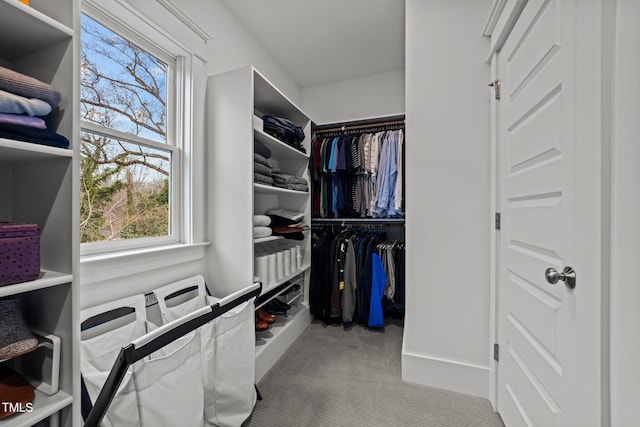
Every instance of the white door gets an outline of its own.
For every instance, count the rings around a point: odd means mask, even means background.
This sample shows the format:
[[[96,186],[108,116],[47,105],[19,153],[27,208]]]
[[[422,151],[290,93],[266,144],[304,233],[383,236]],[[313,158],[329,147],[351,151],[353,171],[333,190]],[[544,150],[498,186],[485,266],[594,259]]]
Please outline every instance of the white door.
[[[577,88],[581,85],[578,68],[577,7],[573,0],[529,0],[500,52],[498,63],[501,97],[499,102],[500,128],[499,134],[500,162],[498,185],[502,218],[500,235],[498,271],[498,333],[500,346],[498,368],[498,409],[507,427],[522,426],[600,426],[599,373],[600,334],[598,302],[599,277],[587,277],[600,271],[587,265],[599,252],[599,224],[596,216],[581,219],[579,210],[587,190],[577,180],[582,170],[582,141],[577,137],[581,132],[575,128],[583,119]],[[566,265],[576,269],[576,289],[571,289],[562,280],[553,285],[544,278],[547,267],[562,272]]]

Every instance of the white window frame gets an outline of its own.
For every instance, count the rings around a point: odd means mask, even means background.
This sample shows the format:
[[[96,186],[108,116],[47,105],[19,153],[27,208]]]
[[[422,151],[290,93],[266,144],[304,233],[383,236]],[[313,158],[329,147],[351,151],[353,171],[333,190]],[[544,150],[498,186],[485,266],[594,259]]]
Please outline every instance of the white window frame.
[[[92,123],[80,121],[80,130],[147,147],[171,152],[170,173],[170,235],[164,236],[81,243],[81,256],[85,256],[118,252],[125,254],[155,246],[161,247],[192,242],[192,215],[185,202],[192,197],[191,171],[187,162],[192,145],[190,138],[192,124],[190,123],[193,95],[191,90],[192,70],[191,66],[192,54],[178,45],[148,20],[131,13],[131,9],[123,9],[120,3],[116,1],[89,0],[82,3],[82,13],[124,38],[130,41],[167,64],[167,124],[166,143],[162,143],[132,134],[111,129]]]

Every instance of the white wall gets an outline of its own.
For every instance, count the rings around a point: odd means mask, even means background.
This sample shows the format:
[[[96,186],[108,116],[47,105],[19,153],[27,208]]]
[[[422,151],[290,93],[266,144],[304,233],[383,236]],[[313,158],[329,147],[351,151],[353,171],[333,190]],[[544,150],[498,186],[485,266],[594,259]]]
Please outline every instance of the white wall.
[[[406,0],[406,130],[412,142],[406,149],[407,251],[407,298],[403,350],[403,380],[485,397],[489,395],[489,258],[491,218],[490,213],[490,92],[487,86],[491,74],[485,59],[489,50],[489,41],[480,35],[492,2],[465,0]]]
[[[207,70],[209,75],[216,74],[249,65],[253,65],[293,102],[300,105],[300,89],[279,63],[275,61],[255,38],[231,13],[222,0],[217,0],[175,0],[182,10],[214,37],[206,43]]]
[[[640,309],[640,265],[638,256],[640,252],[640,193],[638,185],[640,181],[640,145],[638,139],[640,135],[640,122],[637,117],[640,110],[640,51],[636,48],[640,37],[640,2],[628,0],[617,0],[617,18],[615,63],[614,136],[612,155],[612,190],[611,285],[611,397],[611,426],[637,425],[640,418]]]
[[[322,124],[376,117],[404,114],[405,110],[405,80],[404,69],[396,71],[319,85],[303,87],[301,93],[301,107],[313,120],[317,124]]]

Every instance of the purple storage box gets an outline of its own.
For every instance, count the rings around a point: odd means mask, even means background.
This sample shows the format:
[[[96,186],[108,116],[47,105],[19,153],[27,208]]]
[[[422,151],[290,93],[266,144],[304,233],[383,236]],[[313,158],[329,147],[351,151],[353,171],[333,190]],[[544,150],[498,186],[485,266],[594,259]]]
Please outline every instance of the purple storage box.
[[[22,224],[0,223],[0,286],[23,282],[33,280],[38,278],[40,274],[40,246],[38,225],[34,224]]]

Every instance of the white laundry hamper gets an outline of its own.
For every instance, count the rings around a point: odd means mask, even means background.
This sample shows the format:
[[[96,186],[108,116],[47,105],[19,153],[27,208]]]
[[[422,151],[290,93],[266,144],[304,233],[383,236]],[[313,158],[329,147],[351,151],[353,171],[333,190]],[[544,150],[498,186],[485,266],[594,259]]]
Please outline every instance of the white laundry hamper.
[[[255,343],[254,320],[254,300],[251,299],[230,310],[214,320],[200,327],[201,348],[204,395],[204,420],[206,426],[232,427],[241,425],[250,415],[256,402],[255,379]],[[195,276],[154,290],[163,320],[163,324],[177,319],[199,308],[216,303],[219,299],[207,295],[205,282],[203,276]]]
[[[120,309],[133,309],[132,316],[125,316],[132,321],[110,330],[98,330],[105,327],[96,326],[90,330],[93,336],[81,338],[81,372],[86,389],[91,401],[95,402],[116,359],[122,346],[141,336],[146,333],[145,317],[145,299],[143,295],[138,295],[81,311],[81,322],[98,315]],[[140,426],[137,397],[133,379],[133,371],[139,368],[143,362],[137,362],[128,368],[122,381],[101,424],[106,427],[135,427]]]
[[[204,425],[204,392],[202,382],[203,374],[202,367],[200,337],[199,331],[194,331],[163,347],[149,356],[139,368],[133,371],[133,378],[138,400],[140,421],[140,426],[145,427],[168,426],[186,426],[200,427]],[[147,321],[150,331],[154,330],[154,325]]]
[[[213,393],[215,404],[215,410],[213,417],[207,418],[205,425],[210,425],[222,427],[236,427],[241,425],[251,414],[255,405],[257,397],[255,386],[255,337],[254,298],[234,308],[215,319],[213,369]]]

